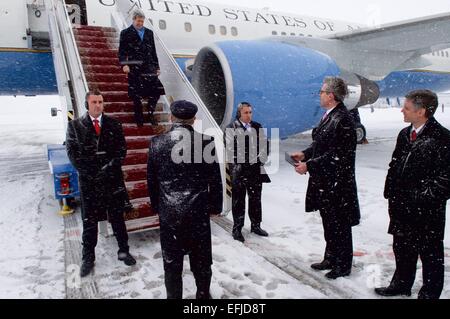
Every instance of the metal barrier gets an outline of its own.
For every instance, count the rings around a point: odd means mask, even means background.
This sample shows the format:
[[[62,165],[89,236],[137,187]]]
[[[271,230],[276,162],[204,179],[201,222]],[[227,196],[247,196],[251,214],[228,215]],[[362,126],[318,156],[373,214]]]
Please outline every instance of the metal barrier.
[[[75,104],[73,107],[76,117],[81,116],[86,111],[84,105],[85,95],[88,90],[88,87],[74,35],[71,22],[67,12],[66,5],[64,0],[45,0],[49,15],[50,25],[53,28],[52,33],[52,40],[59,42],[60,43],[55,43],[62,51],[65,58],[55,61],[55,64],[63,64],[69,76],[72,92],[65,90],[63,82],[61,87],[58,81],[58,87],[60,94],[73,97],[74,103],[70,103],[70,105]],[[60,69],[63,67],[59,66],[57,67]],[[73,94],[66,95],[71,92]]]

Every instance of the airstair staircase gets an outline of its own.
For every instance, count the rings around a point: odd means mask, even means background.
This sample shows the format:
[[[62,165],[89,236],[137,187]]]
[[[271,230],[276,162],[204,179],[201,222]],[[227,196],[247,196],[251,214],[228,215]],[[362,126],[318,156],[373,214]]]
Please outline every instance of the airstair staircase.
[[[158,34],[154,31],[155,42],[161,71],[160,79],[168,96],[162,96],[158,102],[155,114],[157,125],[152,125],[147,120],[143,127],[138,127],[134,121],[133,102],[129,99],[127,78],[121,68],[118,58],[119,31],[131,25],[131,16],[125,16],[123,12],[129,12],[130,1],[116,0],[117,11],[110,13],[111,27],[80,25],[73,24],[67,9],[68,5],[62,0],[45,0],[49,15],[50,35],[59,93],[62,102],[75,118],[81,116],[86,112],[84,98],[87,91],[97,89],[101,91],[104,98],[105,113],[121,122],[127,143],[127,155],[123,168],[126,185],[134,210],[126,215],[127,228],[129,232],[139,231],[159,227],[158,215],[152,210],[147,188],[146,173],[149,146],[153,137],[165,132],[170,128],[169,117],[169,101],[180,100],[188,100],[198,105],[199,109],[195,129],[215,137],[216,148],[221,165],[222,177],[224,188],[224,213],[231,210],[231,198],[225,187],[226,176],[224,161],[223,132],[178,65]],[[103,223],[100,227],[102,233],[110,233],[109,227]],[[146,26],[152,29],[152,25]]]

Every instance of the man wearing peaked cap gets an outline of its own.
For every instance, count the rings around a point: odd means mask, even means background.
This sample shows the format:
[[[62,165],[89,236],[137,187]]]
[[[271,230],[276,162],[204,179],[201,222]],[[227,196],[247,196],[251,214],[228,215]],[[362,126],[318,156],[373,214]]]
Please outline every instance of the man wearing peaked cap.
[[[176,101],[171,104],[170,108],[172,115],[179,119],[188,120],[194,118],[198,110],[198,106],[193,103],[185,100],[179,100],[181,101]]]
[[[212,252],[210,218],[210,214],[220,214],[222,210],[222,183],[220,169],[215,150],[213,138],[194,131],[193,126],[198,107],[189,101],[175,101],[170,107],[172,114],[171,118],[173,123],[171,130],[165,134],[154,137],[150,145],[147,170],[148,186],[152,209],[158,213],[160,221],[160,240],[162,251],[165,276],[165,283],[168,299],[181,299],[183,290],[182,281],[184,256],[189,255],[191,269],[194,275],[197,288],[196,299],[207,299],[211,297],[209,292],[212,273]],[[191,155],[187,160],[177,161],[173,158],[174,149],[180,147]],[[211,149],[210,153],[214,158],[213,162],[205,160],[204,154],[206,149]],[[200,147],[194,147],[194,141],[201,141]],[[192,160],[192,158],[202,159],[198,162]]]

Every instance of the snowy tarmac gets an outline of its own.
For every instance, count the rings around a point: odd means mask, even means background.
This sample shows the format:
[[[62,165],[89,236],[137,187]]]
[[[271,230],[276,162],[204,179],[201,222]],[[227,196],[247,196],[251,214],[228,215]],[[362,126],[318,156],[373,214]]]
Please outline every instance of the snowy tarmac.
[[[296,174],[291,166],[283,161],[285,151],[301,150],[309,144],[311,137],[305,133],[282,142],[280,148],[280,170],[271,176],[272,182],[263,187],[263,226],[271,235],[267,238],[259,238],[249,232],[248,217],[244,231],[245,244],[233,241],[229,232],[231,215],[212,223],[214,265],[211,291],[213,298],[279,298],[378,298],[373,292],[373,286],[388,285],[394,269],[391,236],[387,234],[388,221],[387,203],[382,195],[387,169],[399,130],[406,126],[399,109],[362,109],[361,116],[368,133],[369,145],[358,146],[356,171],[362,218],[361,225],[354,228],[354,266],[351,276],[333,281],[326,279],[323,272],[316,272],[309,268],[310,264],[321,260],[325,244],[320,217],[317,213],[304,213],[304,205],[307,177]],[[47,164],[44,145],[64,142],[63,117],[50,118],[50,108],[58,106],[58,97],[23,98],[0,97],[0,220],[0,298],[67,298],[76,296],[70,292],[88,286],[93,287],[87,295],[80,293],[77,297],[114,298],[166,298],[158,230],[130,235],[131,252],[137,259],[137,265],[130,268],[117,260],[115,239],[100,237],[96,252],[96,266],[93,276],[80,280],[73,275],[77,265],[65,265],[65,249],[75,249],[81,230],[77,225],[65,229],[63,219],[57,215],[58,204],[53,197],[53,187]],[[445,243],[446,255],[446,277],[442,298],[450,299],[450,232],[447,226]],[[186,258],[184,277],[184,298],[195,297],[195,283]],[[440,109],[435,117],[445,126],[450,129],[450,110],[442,114]],[[419,262],[417,278],[411,298],[415,298],[421,285],[421,266]],[[75,246],[67,245],[67,239],[72,235]]]

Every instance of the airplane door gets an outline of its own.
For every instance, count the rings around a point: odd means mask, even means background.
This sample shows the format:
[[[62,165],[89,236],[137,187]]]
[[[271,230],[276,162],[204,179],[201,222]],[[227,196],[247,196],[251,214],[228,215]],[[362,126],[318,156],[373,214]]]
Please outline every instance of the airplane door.
[[[87,25],[87,15],[86,4],[86,0],[65,0],[65,1],[68,6],[71,5],[68,10],[69,15],[72,19],[72,23],[84,25]]]

